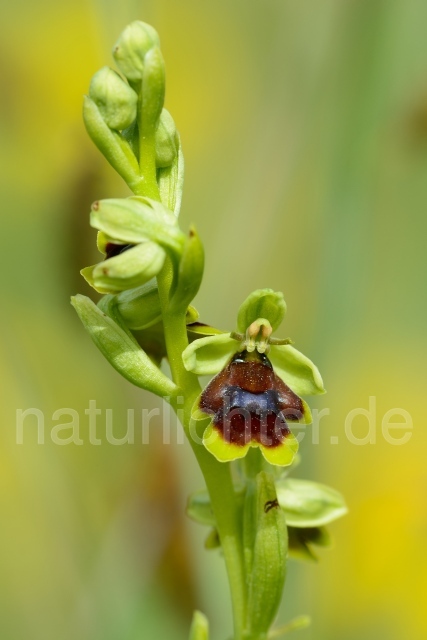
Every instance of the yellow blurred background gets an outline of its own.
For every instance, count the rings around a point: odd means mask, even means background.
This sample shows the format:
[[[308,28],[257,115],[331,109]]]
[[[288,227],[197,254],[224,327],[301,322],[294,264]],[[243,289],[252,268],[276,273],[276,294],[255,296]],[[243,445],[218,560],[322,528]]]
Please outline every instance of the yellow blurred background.
[[[0,140],[2,302],[0,356],[1,405],[0,462],[0,637],[6,640],[185,640],[194,607],[209,615],[214,640],[225,640],[231,629],[228,589],[221,557],[202,548],[205,531],[184,517],[186,495],[204,485],[187,445],[162,443],[161,430],[151,429],[149,445],[90,444],[86,409],[93,398],[101,410],[113,409],[115,437],[123,435],[127,408],[159,407],[151,397],[123,381],[95,349],[69,304],[71,293],[89,293],[77,271],[98,259],[87,215],[95,198],[126,196],[128,192],[87,137],[81,120],[81,101],[95,70],[112,62],[110,48],[125,25],[136,18],[152,23],[159,32],[167,68],[167,104],[181,133],[186,161],[186,181],[181,219],[185,229],[194,221],[205,243],[207,258],[205,281],[196,303],[203,319],[224,329],[232,328],[239,303],[256,287],[283,289],[289,310],[282,332],[319,365],[329,392],[313,404],[331,411],[322,421],[318,445],[307,436],[300,447],[304,459],[296,474],[332,485],[346,495],[350,514],[331,527],[336,546],[313,565],[291,563],[279,622],[308,612],[313,626],[292,636],[304,640],[426,640],[427,437],[423,412],[426,375],[427,103],[427,4],[422,0],[220,0],[171,0],[72,2],[16,0],[2,5],[0,27]],[[344,422],[351,409],[368,408],[370,395],[376,401],[375,443],[354,445],[345,435]],[[52,444],[52,414],[62,407],[78,412],[83,446]],[[385,413],[396,407],[409,412],[413,425],[408,443],[394,446],[384,438],[381,427]],[[37,444],[36,421],[28,417],[22,445],[16,442],[16,410],[37,407],[45,415],[45,444]],[[360,439],[367,433],[368,421],[361,415],[354,420],[353,433]]]

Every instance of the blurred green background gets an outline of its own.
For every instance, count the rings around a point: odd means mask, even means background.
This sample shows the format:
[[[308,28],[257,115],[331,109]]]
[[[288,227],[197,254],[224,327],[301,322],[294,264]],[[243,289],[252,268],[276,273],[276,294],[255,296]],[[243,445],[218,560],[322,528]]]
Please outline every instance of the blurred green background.
[[[426,375],[427,103],[427,3],[420,0],[240,0],[208,2],[177,0],[66,2],[17,0],[2,4],[0,27],[0,108],[2,232],[0,497],[0,637],[9,640],[185,640],[195,606],[209,615],[214,640],[225,640],[231,624],[227,583],[221,557],[203,550],[204,531],[183,516],[187,493],[204,485],[187,445],[162,443],[160,423],[150,431],[150,445],[90,445],[85,409],[93,398],[100,409],[113,408],[115,436],[123,435],[127,408],[159,407],[152,398],[123,381],[95,349],[68,303],[71,294],[88,291],[77,271],[98,259],[87,215],[95,198],[126,196],[127,191],[86,136],[81,118],[81,101],[95,70],[112,62],[110,48],[125,25],[136,18],[151,22],[160,33],[167,69],[167,104],[181,132],[186,161],[186,182],[182,215],[183,227],[195,221],[207,250],[206,277],[196,303],[204,320],[226,329],[232,327],[238,305],[253,288],[269,286],[284,291],[289,310],[282,332],[319,365],[329,392],[314,405],[331,411],[321,422],[319,445],[304,439],[298,475],[329,484],[345,493],[351,514],[332,527],[336,546],[313,565],[291,564],[279,621],[309,612],[313,627],[293,634],[303,640],[426,640],[427,502],[426,434],[423,417]],[[376,443],[357,446],[344,437],[344,418],[354,407],[368,408],[370,395],[376,398]],[[78,412],[83,446],[52,444],[53,411],[69,407]],[[383,414],[396,407],[407,410],[414,424],[410,441],[398,447],[385,441],[380,429]],[[15,410],[36,407],[45,414],[45,445],[37,445],[35,419],[27,418],[23,445],[16,444]],[[354,434],[361,438],[367,431],[366,417],[354,420]]]

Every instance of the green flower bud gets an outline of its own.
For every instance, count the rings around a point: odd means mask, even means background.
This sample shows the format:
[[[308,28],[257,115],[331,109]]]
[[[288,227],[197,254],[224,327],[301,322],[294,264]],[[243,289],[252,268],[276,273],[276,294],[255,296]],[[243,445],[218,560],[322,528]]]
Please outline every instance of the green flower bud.
[[[78,294],[70,300],[72,304],[93,341],[114,368],[125,378],[137,386],[150,391],[161,397],[173,396],[178,390],[175,384],[160,371],[138,344],[124,325],[120,325],[118,316],[114,320],[97,307],[89,298]]]
[[[178,226],[176,217],[161,204],[147,198],[136,197],[124,199],[108,199],[95,202],[92,206],[90,224],[108,236],[124,243],[136,244],[145,242],[149,240],[155,242],[176,255],[181,255],[185,241],[185,236]]]
[[[135,82],[142,79],[144,67],[144,60],[146,55],[151,48],[160,44],[158,35],[156,31],[152,26],[141,21],[135,21],[128,25],[119,37],[113,49],[113,56],[119,68],[128,80]]]
[[[155,280],[151,280],[140,287],[120,292],[116,297],[116,302],[118,310],[128,328],[132,330],[141,330],[147,328],[160,321],[161,317],[161,308],[157,284]]]
[[[103,118],[110,129],[121,130],[129,126],[135,120],[137,112],[137,103],[138,97],[136,93],[115,71],[106,66],[96,73],[93,77],[90,85],[89,94],[90,98],[96,103]]]
[[[173,164],[173,162],[178,152],[178,148],[177,131],[172,117],[166,109],[163,109],[161,115],[155,138],[156,146],[156,166],[162,168],[168,167]]]
[[[271,289],[260,289],[251,293],[239,308],[237,322],[238,331],[244,333],[253,322],[260,318],[268,320],[274,332],[282,321],[286,312],[286,305],[282,292],[275,292]]]
[[[161,271],[165,258],[165,251],[157,244],[153,242],[146,242],[135,246],[114,257],[108,259],[96,265],[82,269],[81,273],[88,283],[97,291],[101,293],[115,293],[136,287],[149,281]]]
[[[245,564],[248,586],[247,620],[246,629],[249,637],[260,637],[268,631],[276,615],[281,599],[286,571],[287,541],[287,529],[284,515],[278,504],[273,476],[264,472],[260,472],[254,481],[249,482],[244,507],[244,538]]]
[[[186,309],[197,293],[200,287],[202,279],[204,266],[204,252],[203,245],[193,226],[190,230],[189,235],[184,246],[177,277],[177,284],[170,303],[170,308],[177,311]]]
[[[139,171],[139,165],[130,145],[118,132],[110,129],[103,117],[97,104],[90,98],[85,95],[83,109],[83,116],[85,125],[88,133],[95,144],[111,165],[129,186],[132,191],[137,192],[142,180]]]
[[[276,483],[276,487],[279,503],[284,511],[287,524],[294,527],[310,528],[323,526],[345,515],[348,511],[343,496],[337,491],[322,484],[306,480],[287,478]]]
[[[209,624],[207,619],[205,615],[198,611],[195,611],[193,617],[190,633],[189,640],[209,640]]]

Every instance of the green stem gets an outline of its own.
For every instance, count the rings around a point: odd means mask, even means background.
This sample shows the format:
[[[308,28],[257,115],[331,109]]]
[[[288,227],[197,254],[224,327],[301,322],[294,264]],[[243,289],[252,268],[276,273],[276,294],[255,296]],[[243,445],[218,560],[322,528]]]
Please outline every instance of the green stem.
[[[168,310],[169,293],[172,283],[172,270],[169,262],[158,277],[158,282],[167,351],[173,379],[180,389],[184,398],[184,405],[180,407],[183,414],[181,417],[183,426],[204,477],[217,524],[229,579],[234,618],[235,640],[243,640],[246,605],[246,589],[243,558],[240,506],[233,485],[229,464],[219,463],[205,448],[201,442],[200,433],[196,439],[190,430],[192,407],[201,390],[197,376],[186,370],[182,360],[182,352],[188,344],[187,334],[184,314]],[[172,399],[171,404],[177,409],[176,399]]]
[[[140,152],[140,172],[143,177],[142,190],[142,195],[156,200],[160,200],[160,195],[156,177],[155,148],[155,134],[145,136],[141,133],[139,141],[140,145],[139,154]]]

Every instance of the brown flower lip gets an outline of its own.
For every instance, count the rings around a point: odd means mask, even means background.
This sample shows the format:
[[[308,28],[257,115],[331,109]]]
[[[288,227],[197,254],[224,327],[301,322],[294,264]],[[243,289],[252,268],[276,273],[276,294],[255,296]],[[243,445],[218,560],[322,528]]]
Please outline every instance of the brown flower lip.
[[[136,245],[131,244],[127,244],[125,245],[121,244],[117,244],[110,242],[108,242],[105,247],[106,259],[108,259],[117,256],[131,248]]]
[[[201,395],[200,408],[203,412],[213,415],[213,425],[227,443],[244,446],[253,441],[268,447],[279,446],[290,433],[287,421],[298,421],[303,417],[304,411],[303,402],[275,373],[267,355],[245,350],[234,355],[229,363],[208,385]]]

